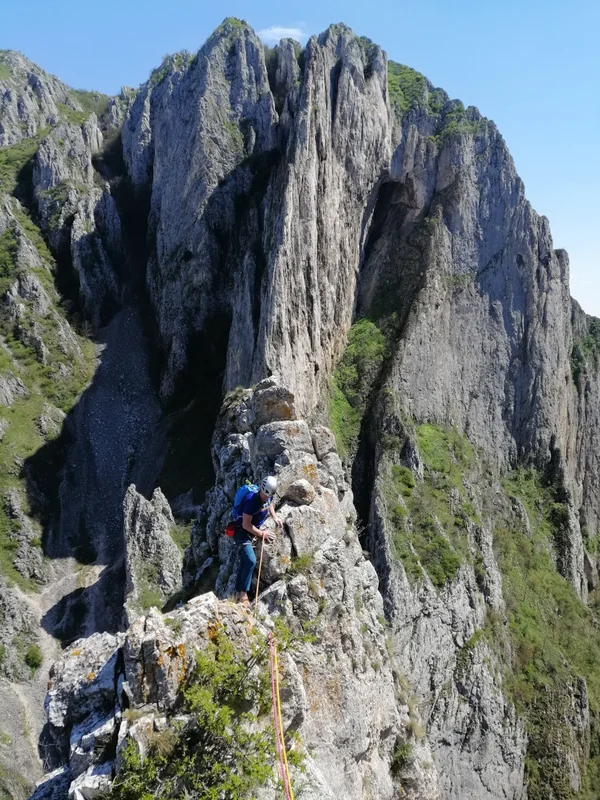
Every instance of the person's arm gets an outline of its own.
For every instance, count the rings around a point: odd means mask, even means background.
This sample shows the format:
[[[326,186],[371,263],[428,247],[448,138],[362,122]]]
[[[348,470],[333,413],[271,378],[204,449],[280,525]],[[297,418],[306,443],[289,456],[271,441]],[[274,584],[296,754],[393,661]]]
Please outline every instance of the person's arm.
[[[281,528],[283,524],[281,518],[276,514],[273,501],[269,505],[269,512],[271,516],[275,522],[276,526]]]
[[[243,513],[243,517],[242,524],[243,529],[253,536],[260,538],[266,541],[268,541],[272,538],[272,534],[268,531],[263,531],[257,528],[253,524],[252,519],[252,515],[247,513]]]

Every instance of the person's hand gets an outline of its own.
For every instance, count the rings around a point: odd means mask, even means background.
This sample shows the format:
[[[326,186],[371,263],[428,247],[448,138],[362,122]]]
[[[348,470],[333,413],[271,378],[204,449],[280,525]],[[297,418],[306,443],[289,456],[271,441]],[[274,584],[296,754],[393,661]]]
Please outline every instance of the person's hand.
[[[283,522],[281,518],[277,515],[275,515],[274,518],[275,523],[278,528],[281,529],[282,529],[283,525]]]
[[[262,538],[263,542],[268,543],[274,540],[275,536],[274,535],[271,531],[265,530],[263,531],[262,532]]]

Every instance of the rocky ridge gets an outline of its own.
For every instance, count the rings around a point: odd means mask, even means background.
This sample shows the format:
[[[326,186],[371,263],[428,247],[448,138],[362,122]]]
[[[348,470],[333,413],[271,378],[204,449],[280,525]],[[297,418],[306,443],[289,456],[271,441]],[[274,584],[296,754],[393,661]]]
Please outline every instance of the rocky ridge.
[[[182,690],[193,677],[194,652],[207,646],[215,626],[223,626],[229,639],[245,647],[255,637],[265,650],[268,629],[300,638],[284,656],[285,691],[283,698],[284,728],[304,755],[302,772],[293,771],[295,783],[307,797],[394,798],[401,782],[407,797],[437,798],[437,779],[416,711],[407,705],[406,685],[395,672],[386,649],[382,599],[377,590],[377,574],[362,553],[355,527],[351,491],[346,483],[330,488],[332,473],[323,460],[336,453],[331,434],[323,427],[311,433],[305,422],[296,419],[294,396],[270,378],[251,389],[227,399],[214,441],[214,458],[222,466],[214,493],[231,493],[241,475],[233,475],[236,469],[277,471],[282,500],[279,510],[288,532],[265,550],[261,582],[268,587],[261,595],[258,622],[253,626],[251,614],[228,601],[220,601],[211,593],[192,599],[180,609],[164,616],[157,611],[134,621],[124,635],[97,634],[74,643],[52,670],[46,708],[51,732],[57,747],[62,749],[68,765],[41,785],[34,797],[51,797],[51,786],[62,786],[69,771],[69,798],[91,797],[91,792],[107,786],[130,740],[140,753],[153,753],[153,734],[187,729]],[[237,547],[215,530],[225,515],[224,508],[206,528],[198,523],[192,550],[200,561],[208,539],[218,541],[222,565],[216,589],[225,597],[230,593],[230,577],[237,568]],[[135,503],[147,512],[151,506],[130,488],[125,501],[128,519]],[[402,765],[390,771],[394,753],[411,741]],[[274,778],[256,790],[261,798],[276,797]],[[160,493],[154,492],[153,515],[164,514]],[[137,523],[138,546],[152,546]],[[232,457],[239,452],[248,452],[248,460]],[[207,510],[217,509],[213,498],[207,501]],[[156,538],[168,541],[168,532]]]

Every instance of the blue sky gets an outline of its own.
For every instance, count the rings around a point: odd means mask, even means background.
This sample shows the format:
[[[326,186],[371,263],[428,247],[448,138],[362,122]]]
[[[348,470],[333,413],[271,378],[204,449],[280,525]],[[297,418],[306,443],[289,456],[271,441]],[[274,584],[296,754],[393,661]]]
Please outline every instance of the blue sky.
[[[294,29],[299,39],[323,31],[330,23],[344,21],[358,34],[370,37],[387,51],[389,57],[423,72],[433,83],[495,121],[508,144],[535,210],[549,217],[555,246],[567,249],[571,259],[571,292],[587,312],[600,317],[600,109],[599,0],[426,0],[374,0],[370,2],[294,0],[285,4],[271,0],[230,0],[226,3],[182,0],[126,0],[87,4],[77,0],[1,0],[0,48],[16,49],[72,86],[116,93],[122,84],[136,86],[145,80],[164,55],[182,49],[197,50],[225,16],[243,17],[272,44],[273,28]]]

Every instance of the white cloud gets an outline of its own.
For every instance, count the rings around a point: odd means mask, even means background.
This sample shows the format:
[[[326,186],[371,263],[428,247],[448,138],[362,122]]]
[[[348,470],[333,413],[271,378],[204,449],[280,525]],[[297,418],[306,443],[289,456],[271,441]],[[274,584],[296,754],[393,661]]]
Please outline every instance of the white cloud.
[[[300,41],[306,40],[308,38],[308,34],[298,27],[272,26],[257,32],[259,37],[265,44],[278,44],[281,39],[286,38],[291,38]]]

